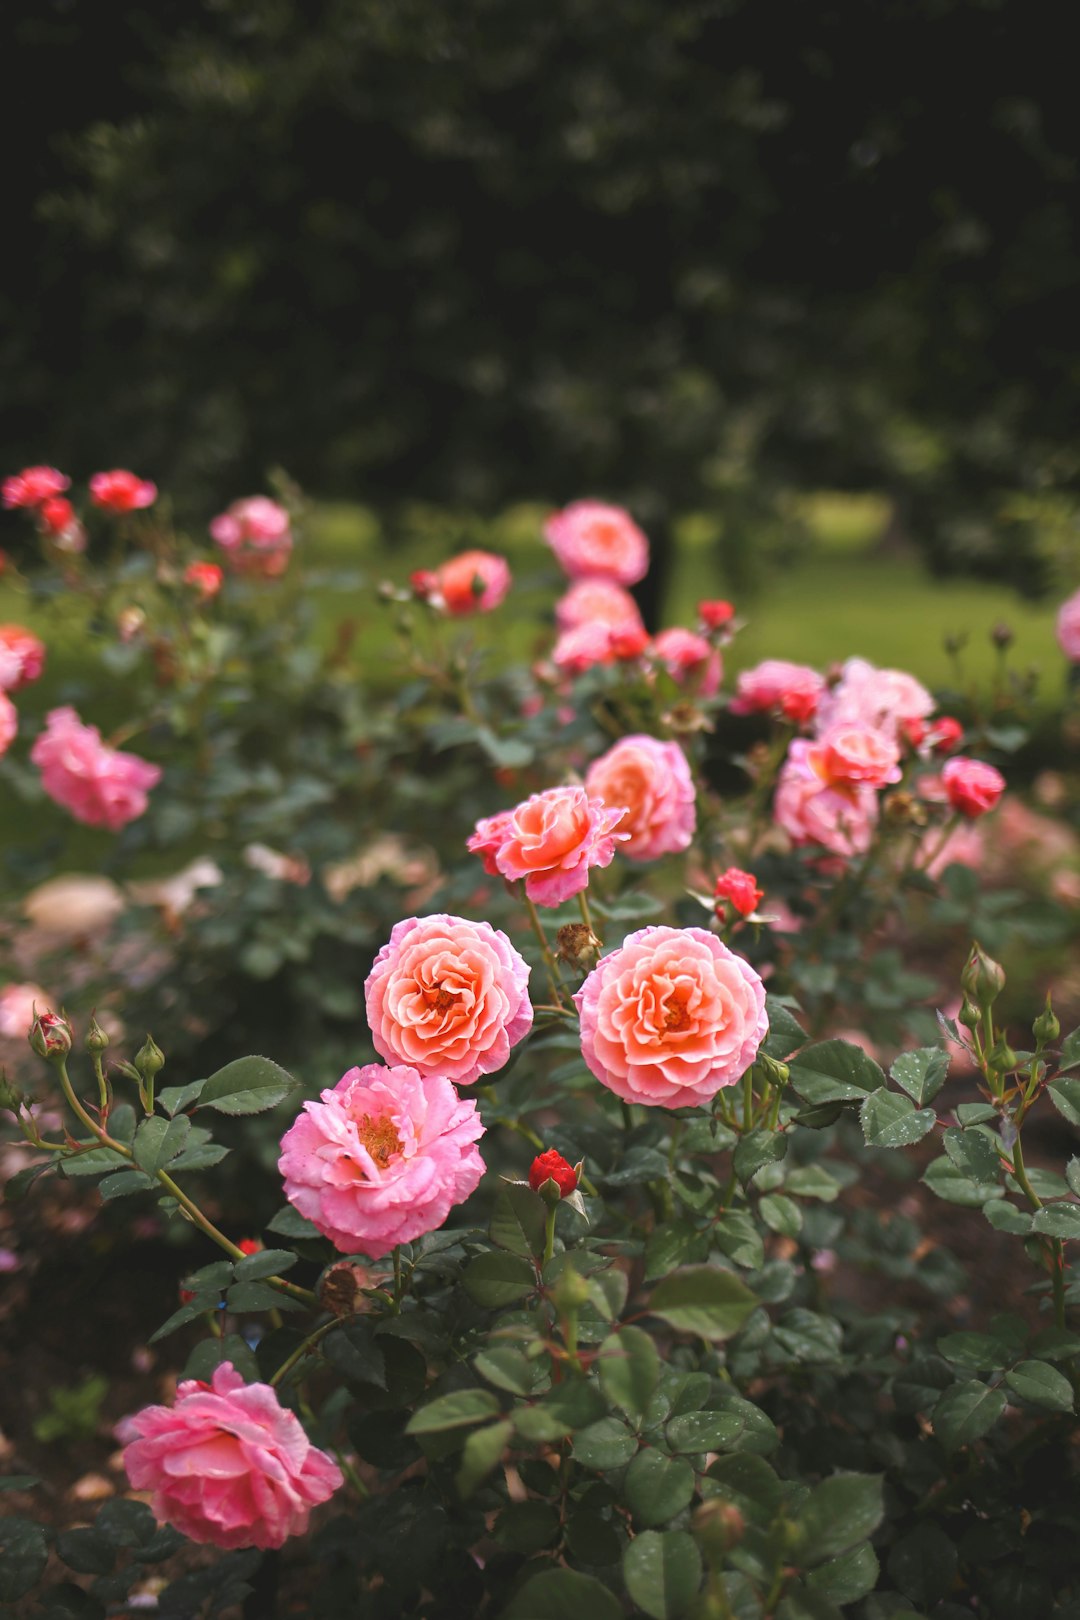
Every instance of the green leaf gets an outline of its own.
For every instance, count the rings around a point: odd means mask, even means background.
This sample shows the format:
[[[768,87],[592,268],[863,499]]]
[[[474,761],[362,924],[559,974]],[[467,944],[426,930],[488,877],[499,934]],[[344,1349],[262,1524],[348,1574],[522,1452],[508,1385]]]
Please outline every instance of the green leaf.
[[[743,1431],[744,1423],[742,1416],[737,1412],[696,1411],[673,1417],[666,1426],[666,1440],[671,1451],[678,1454],[696,1454],[727,1449]]]
[[[219,1112],[232,1116],[257,1114],[273,1108],[300,1084],[279,1065],[262,1056],[248,1056],[231,1062],[208,1078],[202,1088],[198,1106],[212,1108]]]
[[[613,921],[635,921],[656,915],[661,909],[661,904],[653,895],[640,891],[623,894],[616,901],[603,901],[594,896],[590,896],[590,903],[602,916]]]
[[[745,1210],[730,1210],[713,1222],[712,1238],[717,1248],[737,1265],[744,1269],[759,1270],[765,1261],[764,1241],[750,1213]]]
[[[871,1535],[881,1522],[884,1511],[882,1495],[883,1476],[858,1473],[840,1473],[832,1476],[813,1488],[795,1517],[798,1540],[795,1559],[802,1568],[812,1568],[845,1553]]]
[[[274,1249],[266,1249],[248,1255],[234,1263],[234,1274],[238,1283],[262,1279],[285,1271],[298,1263],[298,1256],[290,1250]]]
[[[982,1207],[989,1198],[1004,1198],[1004,1189],[1000,1187],[990,1190],[986,1183],[977,1183],[962,1174],[947,1156],[943,1155],[931,1161],[921,1179],[937,1196],[948,1202],[965,1207]]]
[[[559,1533],[559,1517],[553,1505],[544,1501],[529,1500],[509,1503],[500,1514],[493,1529],[496,1539],[511,1551],[528,1556],[549,1545]]]
[[[798,1306],[784,1315],[773,1329],[772,1338],[776,1346],[785,1351],[792,1360],[807,1364],[829,1364],[839,1360],[842,1349],[842,1327],[835,1318]]]
[[[39,1477],[31,1474],[19,1474],[0,1476],[0,1491],[8,1490],[21,1492],[31,1490],[42,1482]]]
[[[878,1064],[859,1048],[845,1041],[835,1039],[818,1043],[803,1049],[790,1065],[790,1082],[796,1092],[808,1102],[814,1104],[862,1100],[866,1093],[884,1086],[885,1076]]]
[[[786,1192],[800,1197],[813,1198],[823,1202],[832,1202],[837,1199],[842,1189],[842,1183],[821,1164],[811,1164],[789,1171],[785,1178],[784,1184]]]
[[[1033,1223],[1034,1231],[1049,1236],[1064,1239],[1080,1240],[1080,1204],[1066,1203],[1055,1203],[1046,1205],[1035,1212]]]
[[[677,1620],[686,1610],[699,1590],[702,1576],[701,1556],[692,1537],[684,1531],[666,1531],[645,1530],[630,1543],[623,1556],[623,1575],[630,1598],[651,1620]]]
[[[305,1309],[300,1303],[261,1281],[238,1282],[227,1290],[226,1301],[228,1310],[237,1314],[266,1312],[272,1310],[300,1310]]]
[[[761,1048],[767,1055],[782,1060],[788,1058],[796,1049],[805,1044],[807,1035],[790,1010],[777,996],[766,995],[766,1011],[769,1022],[768,1034]]]
[[[745,1189],[761,1169],[768,1165],[782,1161],[788,1150],[788,1137],[782,1133],[758,1127],[743,1135],[733,1154],[732,1165],[736,1175]]]
[[[958,1105],[955,1110],[956,1116],[960,1124],[966,1128],[971,1125],[992,1123],[999,1118],[998,1111],[993,1105],[984,1103],[967,1103]]]
[[[1080,1355],[1080,1337],[1066,1330],[1055,1327],[1049,1327],[1037,1334],[1030,1346],[1036,1356],[1050,1360],[1068,1360]]]
[[[406,1433],[415,1434],[437,1433],[484,1422],[499,1415],[499,1405],[496,1397],[486,1390],[466,1389],[438,1397],[414,1413],[406,1425]]]
[[[1065,1179],[1071,1191],[1080,1197],[1080,1157],[1073,1156],[1067,1161],[1065,1172]]]
[[[910,1097],[883,1088],[870,1093],[865,1099],[860,1109],[860,1122],[867,1145],[884,1149],[894,1149],[912,1145],[932,1130],[938,1119],[933,1109],[916,1109]]]
[[[678,1266],[686,1262],[703,1261],[707,1258],[709,1246],[708,1236],[684,1219],[658,1224],[645,1241],[645,1280],[650,1281],[667,1274]]]
[[[157,1093],[156,1102],[169,1116],[175,1116],[198,1098],[206,1082],[205,1080],[198,1080],[187,1085],[166,1087]]]
[[[545,1245],[546,1225],[546,1207],[539,1195],[526,1184],[503,1183],[496,1198],[490,1229],[491,1241],[500,1248],[523,1257],[542,1257]]]
[[[586,1467],[607,1473],[623,1466],[635,1455],[638,1445],[636,1437],[621,1420],[607,1416],[575,1433],[573,1444],[573,1456]]]
[[[996,1230],[1016,1235],[1028,1235],[1032,1229],[1032,1215],[1030,1211],[1019,1209],[1005,1199],[988,1201],[983,1207],[982,1213],[992,1227]]]
[[[1062,1042],[1058,1068],[1062,1072],[1080,1065],[1080,1028],[1076,1028]]]
[[[78,1528],[59,1532],[56,1542],[56,1552],[66,1565],[78,1573],[96,1575],[110,1574],[116,1561],[116,1550],[110,1541],[95,1528]]]
[[[943,1134],[943,1145],[948,1156],[961,1175],[976,1183],[995,1185],[999,1181],[1001,1172],[1001,1161],[992,1137],[981,1127],[971,1127],[967,1129],[949,1127]]]
[[[973,1372],[1001,1370],[1013,1357],[1013,1346],[1006,1340],[988,1333],[972,1332],[962,1332],[945,1335],[937,1341],[937,1351],[951,1364]]]
[[[597,1383],[578,1380],[557,1386],[534,1405],[516,1409],[513,1415],[516,1431],[529,1442],[553,1441],[595,1423],[607,1405]]]
[[[989,1431],[1003,1414],[1007,1403],[1005,1393],[999,1388],[992,1389],[978,1380],[969,1380],[956,1385],[941,1396],[930,1414],[935,1433],[947,1451],[952,1452],[979,1439]]]
[[[457,1489],[462,1498],[470,1496],[498,1464],[513,1435],[513,1424],[508,1420],[503,1420],[473,1431],[465,1441],[461,1463],[456,1476]]]
[[[952,1587],[958,1565],[957,1547],[940,1526],[927,1521],[896,1542],[888,1556],[888,1573],[899,1590],[908,1598],[930,1609],[946,1596]]]
[[[494,1345],[476,1355],[473,1364],[477,1372],[496,1387],[526,1397],[532,1394],[538,1375],[538,1365],[536,1361],[530,1361],[520,1350],[508,1345]]]
[[[169,1122],[155,1115],[144,1120],[139,1126],[135,1134],[132,1150],[136,1164],[149,1175],[164,1167],[182,1151],[191,1128],[191,1121],[183,1115]]]
[[[267,1224],[266,1230],[293,1239],[320,1238],[321,1234],[311,1221],[304,1217],[290,1204],[281,1209]]]
[[[818,1592],[807,1586],[796,1583],[790,1586],[775,1612],[775,1620],[843,1620],[842,1611],[824,1593]],[[905,1620],[904,1616],[894,1616],[891,1620]]]
[[[1065,1078],[1052,1080],[1047,1087],[1047,1092],[1058,1111],[1073,1125],[1080,1126],[1080,1079]],[[1075,1061],[1080,1062],[1079,1056]]]
[[[110,1201],[119,1197],[127,1196],[153,1189],[157,1184],[153,1178],[134,1168],[106,1175],[98,1184],[97,1190],[103,1201]]]
[[[916,1105],[921,1108],[935,1097],[941,1089],[947,1077],[950,1059],[947,1053],[938,1047],[927,1047],[901,1054],[892,1065],[889,1072],[891,1077],[913,1100]]]
[[[796,1238],[802,1229],[803,1217],[799,1206],[790,1198],[781,1194],[771,1194],[761,1198],[758,1206],[761,1217],[770,1230],[789,1238]]]
[[[567,1569],[554,1569],[536,1575],[518,1590],[501,1616],[501,1620],[624,1620],[623,1606],[611,1590],[593,1577]]]
[[[515,1302],[537,1289],[536,1275],[533,1267],[522,1257],[503,1252],[480,1254],[468,1264],[463,1273],[463,1282],[466,1291],[475,1302],[485,1308],[496,1309]]]
[[[806,1586],[839,1606],[855,1602],[873,1590],[877,1582],[879,1571],[878,1558],[869,1542],[864,1541],[849,1551],[809,1572],[806,1578]]]
[[[633,1419],[644,1415],[660,1377],[660,1359],[651,1336],[637,1327],[627,1326],[608,1336],[600,1347],[598,1369],[601,1386],[610,1403],[616,1406]]]
[[[712,1342],[722,1341],[736,1333],[757,1306],[757,1299],[734,1274],[710,1267],[701,1266],[683,1268],[661,1281],[653,1291],[648,1306],[649,1313],[660,1317],[681,1332],[692,1333]]]
[[[48,1558],[48,1549],[43,1529],[31,1520],[16,1516],[0,1521],[0,1603],[14,1602],[32,1589],[44,1571]]]
[[[382,1346],[376,1343],[370,1322],[350,1322],[335,1329],[323,1340],[321,1348],[325,1358],[344,1378],[360,1384],[371,1384],[386,1391],[388,1383],[385,1357]]]
[[[1068,1378],[1047,1362],[1039,1360],[1027,1360],[1006,1372],[1006,1382],[1015,1393],[1032,1404],[1053,1411],[1071,1413],[1074,1409],[1074,1394],[1072,1386]]]
[[[695,1488],[695,1474],[692,1465],[682,1457],[668,1458],[655,1448],[645,1447],[635,1456],[626,1473],[622,1494],[637,1523],[643,1527],[653,1527],[668,1522],[692,1500]]]

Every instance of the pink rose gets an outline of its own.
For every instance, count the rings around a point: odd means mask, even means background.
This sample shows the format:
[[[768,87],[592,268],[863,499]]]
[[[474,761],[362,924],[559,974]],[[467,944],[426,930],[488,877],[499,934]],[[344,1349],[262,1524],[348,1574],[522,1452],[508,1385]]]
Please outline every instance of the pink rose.
[[[603,623],[584,623],[561,632],[552,651],[552,661],[561,674],[574,676],[583,674],[592,667],[613,663],[616,658],[612,629]]]
[[[843,788],[827,785],[811,764],[808,757],[812,744],[804,739],[794,739],[779,776],[774,803],[774,818],[796,844],[816,843],[838,855],[848,857],[863,853],[869,848],[878,815],[878,800],[873,789],[862,784]]]
[[[730,706],[732,714],[747,714],[763,712],[778,714],[796,724],[804,724],[815,714],[825,689],[825,679],[812,668],[787,661],[772,659],[740,673],[736,683],[736,695]]]
[[[687,687],[701,698],[711,697],[719,688],[723,671],[720,653],[702,636],[685,628],[675,627],[660,632],[653,639],[651,650],[655,659],[660,662],[678,685]]]
[[[583,787],[557,787],[534,795],[503,816],[482,821],[468,842],[468,848],[493,863],[495,870],[510,882],[524,879],[526,896],[536,904],[553,907],[587,887],[589,868],[611,864],[616,843],[625,841],[629,835],[614,831],[623,814],[623,807],[607,808],[600,800],[590,797]]]
[[[46,649],[41,640],[26,628],[13,624],[0,625],[0,690],[17,690],[39,678],[44,668]]]
[[[544,534],[565,574],[574,579],[590,577],[607,579],[622,585],[634,584],[642,579],[648,570],[649,550],[647,538],[624,509],[592,500],[580,500],[553,514],[544,525]]]
[[[32,983],[7,984],[0,992],[0,1036],[12,1039],[26,1039],[38,1013],[48,1010],[49,997],[40,987]]]
[[[126,1421],[124,1434],[136,1436],[124,1448],[124,1465],[133,1488],[152,1492],[151,1507],[159,1522],[178,1529],[191,1540],[227,1549],[280,1547],[288,1537],[306,1532],[311,1508],[326,1501],[344,1482],[336,1462],[310,1442],[296,1415],[281,1406],[273,1388],[263,1383],[246,1384],[231,1363],[223,1362],[214,1370],[212,1384],[187,1379],[179,1384],[173,1406],[152,1405]]]
[[[1056,618],[1056,632],[1059,645],[1066,658],[1073,662],[1080,662],[1080,589],[1061,604]]]
[[[39,531],[49,539],[56,550],[68,554],[81,554],[87,550],[87,534],[71,502],[61,495],[45,499],[36,510],[36,515]]]
[[[485,1132],[474,1101],[461,1099],[447,1078],[423,1078],[413,1067],[372,1065],[350,1069],[336,1087],[323,1091],[319,1101],[305,1101],[302,1113],[282,1139],[279,1166],[288,1200],[344,1253],[360,1252],[374,1258],[441,1226],[452,1208],[470,1196],[483,1177],[485,1165],[474,1144]]]
[[[467,848],[472,852],[480,855],[485,872],[493,877],[501,874],[496,861],[496,855],[503,842],[508,836],[513,814],[512,810],[505,810],[477,822],[474,832],[467,841]],[[539,712],[543,705],[543,699],[536,696],[534,712]]]
[[[613,628],[641,627],[642,622],[639,610],[632,595],[613,580],[602,578],[586,578],[575,581],[556,603],[555,612],[558,629],[568,631],[586,623]]]
[[[469,550],[447,561],[436,572],[436,589],[446,612],[454,617],[493,611],[504,600],[511,586],[511,572],[504,557],[481,550]]]
[[[40,769],[44,791],[82,823],[116,831],[146,811],[149,791],[161,780],[162,768],[104,744],[97,728],[82,723],[73,708],[63,706],[47,714],[46,727],[32,746],[30,758]]]
[[[149,507],[156,500],[158,492],[157,487],[153,482],[141,479],[129,470],[118,469],[110,471],[96,473],[89,480],[90,499],[96,506],[114,513],[124,513]]]
[[[663,742],[646,735],[630,735],[620,740],[588,768],[585,785],[588,794],[610,806],[623,806],[623,815],[616,827],[630,836],[621,852],[636,861],[650,861],[668,853],[681,852],[690,846],[696,825],[696,795],[690,767],[682,750],[676,742]]]
[[[806,753],[807,761],[827,785],[841,787],[863,784],[876,789],[901,780],[902,772],[899,767],[900,749],[891,737],[875,728],[858,723],[840,722],[827,730],[812,743]]]
[[[6,752],[17,733],[18,725],[18,715],[15,707],[4,691],[0,689],[0,757]]]
[[[399,921],[376,958],[365,986],[367,1016],[375,1048],[389,1063],[407,1063],[426,1076],[441,1076],[463,1086],[504,1067],[511,1049],[530,1031],[534,1017],[528,994],[529,967],[504,934],[486,923],[442,914]]]
[[[0,493],[4,507],[10,509],[39,507],[51,497],[57,496],[70,485],[70,479],[56,469],[46,466],[31,466],[4,480]]]
[[[940,779],[949,803],[953,810],[966,817],[974,819],[993,809],[1005,788],[1005,779],[995,768],[981,761],[962,757],[954,757],[947,761],[942,770]]]
[[[735,1084],[751,1065],[768,1030],[763,983],[752,967],[704,929],[655,926],[628,935],[621,948],[602,959],[574,998],[580,1013],[583,1056],[592,1073],[624,1102],[673,1107],[707,1104],[721,1088]]]
[[[817,725],[819,732],[842,722],[857,722],[883,730],[895,737],[906,721],[924,719],[933,712],[935,701],[929,692],[911,675],[903,671],[877,668],[864,659],[851,657],[844,665],[841,680],[825,695],[818,710]]]
[[[209,526],[209,534],[227,554],[234,572],[270,578],[278,577],[285,571],[293,545],[289,513],[282,505],[264,496],[251,496],[234,501],[227,510],[213,519]]]

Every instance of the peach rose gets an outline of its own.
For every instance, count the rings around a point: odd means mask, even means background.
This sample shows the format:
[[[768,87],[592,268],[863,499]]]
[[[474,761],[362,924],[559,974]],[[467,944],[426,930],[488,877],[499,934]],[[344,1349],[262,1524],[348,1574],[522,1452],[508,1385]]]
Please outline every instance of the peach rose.
[[[390,1063],[406,1063],[425,1076],[441,1075],[462,1086],[505,1066],[511,1050],[530,1030],[534,1016],[528,994],[529,968],[504,934],[486,923],[442,914],[401,921],[393,928],[389,942],[379,952],[365,986],[367,1015],[376,1051]]]
[[[587,578],[576,581],[556,603],[555,611],[557,627],[563,631],[571,630],[583,624],[603,625],[609,628],[640,627],[642,622],[639,610],[633,596],[615,581],[602,578]]]
[[[593,667],[614,663],[616,656],[612,628],[602,623],[582,623],[564,631],[559,635],[552,651],[552,660],[557,670],[564,675],[575,676],[583,674]]]
[[[763,982],[751,966],[704,929],[655,926],[630,934],[619,949],[602,959],[574,998],[580,1012],[583,1057],[593,1074],[622,1100],[672,1108],[707,1104],[719,1090],[737,1082],[753,1062],[768,1029]]]
[[[647,538],[624,509],[592,500],[580,500],[553,514],[544,525],[544,534],[565,574],[574,579],[590,577],[607,579],[622,585],[634,584],[642,579],[648,570],[649,550]]]
[[[608,805],[624,807],[618,830],[630,834],[622,853],[636,861],[650,861],[669,853],[681,852],[690,846],[696,825],[695,788],[687,760],[677,742],[663,742],[646,735],[625,736],[589,767],[586,777],[586,792]]]
[[[840,722],[824,732],[807,750],[806,760],[827,785],[840,787],[864,784],[876,789],[901,780],[902,773],[899,767],[900,751],[893,739],[884,732],[857,722]]]
[[[626,841],[628,834],[614,831],[623,814],[622,807],[607,808],[601,800],[590,797],[584,788],[569,786],[550,789],[533,795],[510,812],[479,822],[467,848],[483,856],[486,870],[490,861],[507,882],[524,879],[526,896],[536,904],[553,907],[587,887],[589,868],[611,864],[616,843]]]
[[[703,636],[682,627],[674,627],[660,632],[653,638],[651,653],[678,685],[689,688],[700,698],[712,697],[719,688],[723,672],[721,654]]]
[[[501,603],[510,589],[511,575],[508,564],[501,556],[480,550],[470,550],[451,558],[435,572],[436,592],[446,613],[452,616],[462,616],[491,611]]]
[[[804,738],[792,742],[778,780],[774,803],[774,815],[777,822],[796,844],[816,843],[836,854],[848,858],[869,849],[879,809],[875,790],[863,784],[841,787],[828,785],[809,762],[808,755],[813,745]]]

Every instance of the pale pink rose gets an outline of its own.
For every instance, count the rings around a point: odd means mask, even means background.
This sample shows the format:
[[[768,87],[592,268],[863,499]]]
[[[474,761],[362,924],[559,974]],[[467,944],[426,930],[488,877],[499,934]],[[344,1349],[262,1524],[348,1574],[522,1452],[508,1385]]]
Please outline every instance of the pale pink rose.
[[[0,1036],[10,1039],[26,1039],[37,1015],[50,1009],[49,998],[41,987],[32,983],[7,984],[0,992]]]
[[[39,678],[44,668],[46,650],[42,641],[32,632],[20,625],[5,624],[0,626],[0,690],[15,691]]]
[[[585,578],[575,582],[556,603],[555,612],[558,628],[565,632],[584,624],[602,625],[610,629],[641,627],[642,621],[638,607],[632,595],[620,585],[611,580],[602,578]]]
[[[596,666],[614,663],[616,654],[610,626],[599,623],[585,623],[561,632],[552,651],[552,660],[559,672],[569,676],[579,675]]]
[[[1005,778],[993,767],[984,762],[963,757],[954,757],[945,764],[941,773],[941,782],[949,803],[953,810],[968,818],[979,817],[995,807],[1005,788]]]
[[[616,843],[625,841],[629,835],[614,831],[623,814],[622,807],[609,808],[580,787],[565,786],[534,794],[512,811],[480,823],[468,843],[469,849],[484,856],[487,870],[489,856],[497,872],[510,882],[524,879],[527,898],[542,906],[555,906],[587,887],[589,868],[609,865],[613,857]]]
[[[161,767],[104,744],[97,728],[82,723],[73,708],[65,707],[49,711],[45,729],[37,738],[30,752],[31,761],[40,767],[43,790],[82,823],[116,831],[146,811],[149,791],[161,780]]]
[[[490,612],[504,600],[511,586],[511,572],[505,559],[498,555],[480,550],[469,550],[447,561],[435,573],[437,594],[446,613],[459,616]]]
[[[869,848],[878,816],[878,800],[874,790],[861,784],[842,789],[825,784],[808,760],[811,743],[804,739],[794,739],[778,779],[774,803],[774,818],[795,844],[815,843],[844,858],[863,853]]]
[[[124,1433],[135,1436],[124,1448],[124,1465],[133,1488],[152,1492],[151,1508],[159,1522],[177,1529],[193,1541],[226,1549],[279,1547],[290,1537],[307,1531],[311,1508],[324,1502],[343,1484],[343,1475],[332,1458],[312,1444],[295,1414],[281,1406],[273,1387],[263,1383],[248,1384],[227,1360],[215,1368],[211,1384],[189,1379],[179,1384],[173,1406],[151,1405],[125,1421]]]
[[[151,481],[142,479],[130,471],[121,469],[96,473],[88,480],[91,502],[101,508],[118,514],[146,508],[153,504],[158,494],[157,486]]]
[[[956,864],[979,870],[983,868],[986,858],[985,842],[981,831],[973,826],[962,824],[954,828],[942,845],[940,841],[940,829],[933,829],[924,834],[920,846],[922,853],[919,864],[929,855],[929,861],[921,868],[937,882],[948,866]]]
[[[591,577],[611,580],[622,585],[631,585],[641,580],[648,570],[649,550],[647,538],[624,509],[592,500],[580,500],[553,514],[544,525],[544,534],[565,574],[574,579]]]
[[[736,1083],[751,1065],[768,1030],[764,985],[753,968],[704,929],[655,926],[630,934],[619,949],[602,959],[574,998],[580,1013],[583,1057],[594,1076],[624,1101],[672,1107],[707,1104],[720,1089]]]
[[[696,826],[696,795],[690,767],[682,750],[676,742],[663,742],[646,735],[625,736],[589,767],[584,784],[589,795],[612,807],[622,806],[624,812],[617,829],[630,835],[621,853],[636,861],[650,861],[669,853],[681,852],[690,846]]]
[[[901,780],[900,750],[895,741],[885,732],[858,722],[839,722],[826,730],[811,744],[806,754],[807,761],[827,785],[839,787],[863,784],[878,789]]]
[[[906,722],[927,717],[934,711],[935,699],[911,674],[898,670],[877,668],[862,658],[850,658],[844,664],[841,679],[822,699],[817,713],[817,728],[820,732],[842,722],[855,722],[878,728],[895,737]]]
[[[18,725],[18,715],[15,707],[4,691],[0,689],[0,757],[6,752],[17,733]]]
[[[736,683],[736,695],[730,706],[734,714],[767,713],[778,714],[796,724],[804,724],[815,715],[825,688],[824,678],[813,668],[783,660],[771,659],[739,674]]]
[[[719,688],[723,672],[720,652],[704,637],[683,627],[673,627],[660,632],[654,637],[651,647],[652,656],[661,663],[678,685],[686,687],[699,697],[706,698],[713,696]]]
[[[504,934],[487,923],[444,914],[399,921],[376,958],[365,987],[367,1017],[375,1048],[389,1063],[407,1063],[426,1076],[441,1076],[463,1086],[504,1067],[511,1050],[530,1030],[534,1018],[527,987],[531,970]]]
[[[223,513],[214,518],[209,525],[209,534],[226,553],[234,572],[276,578],[285,571],[293,545],[289,513],[282,505],[264,496],[253,496],[237,500]]]
[[[1060,604],[1056,621],[1056,634],[1059,645],[1066,658],[1073,662],[1080,662],[1080,589]]]
[[[414,1067],[371,1065],[349,1070],[336,1087],[322,1092],[320,1101],[305,1101],[301,1115],[283,1137],[278,1165],[288,1200],[344,1253],[360,1252],[374,1258],[442,1226],[452,1208],[473,1194],[486,1166],[474,1144],[485,1132],[474,1101],[461,1099],[449,1079],[421,1076]]]
[[[19,474],[13,475],[4,480],[0,493],[4,507],[9,509],[24,508],[38,508],[49,499],[58,495],[70,486],[70,479],[57,469],[42,465],[24,468]]]

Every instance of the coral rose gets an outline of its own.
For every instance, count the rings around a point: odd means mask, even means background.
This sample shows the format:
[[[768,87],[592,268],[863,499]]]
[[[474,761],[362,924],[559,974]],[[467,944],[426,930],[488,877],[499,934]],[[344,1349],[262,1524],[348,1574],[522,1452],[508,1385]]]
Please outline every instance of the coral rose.
[[[17,733],[18,725],[18,716],[16,708],[4,691],[0,689],[0,757],[6,752]]]
[[[156,500],[158,492],[157,487],[153,482],[141,479],[129,470],[118,469],[110,471],[96,473],[89,480],[90,499],[96,506],[114,513],[124,513],[149,507]]]
[[[758,886],[754,874],[735,868],[728,868],[716,881],[714,892],[717,914],[723,917],[723,902],[727,902],[744,918],[753,916],[765,894]]]
[[[652,654],[679,686],[687,687],[702,698],[712,697],[718,689],[722,678],[723,668],[720,653],[703,636],[682,627],[673,627],[660,632],[652,639]]]
[[[378,954],[365,985],[367,1016],[375,1048],[386,1061],[407,1063],[426,1076],[440,1075],[462,1086],[503,1067],[513,1047],[529,1032],[534,1017],[528,994],[529,967],[504,934],[487,923],[444,914],[400,921]]]
[[[601,960],[574,998],[580,1012],[583,1056],[592,1073],[623,1101],[673,1107],[707,1104],[720,1089],[736,1083],[751,1065],[768,1030],[763,983],[752,967],[704,929],[655,926],[630,934],[619,949]]]
[[[0,625],[0,690],[15,691],[39,678],[44,668],[46,652],[45,646],[39,638],[26,628],[13,624]]]
[[[273,1388],[263,1383],[248,1384],[227,1360],[215,1368],[211,1384],[189,1379],[179,1384],[173,1406],[150,1405],[125,1422],[125,1433],[136,1436],[124,1447],[124,1465],[133,1488],[152,1492],[151,1507],[159,1522],[177,1529],[193,1541],[225,1548],[278,1548],[290,1537],[307,1531],[311,1508],[326,1501],[343,1484],[343,1475],[334,1460],[312,1444],[295,1414],[282,1407]]]
[[[742,715],[761,712],[776,713],[796,724],[804,724],[816,714],[825,686],[824,678],[813,668],[783,660],[764,660],[755,667],[740,673],[736,682],[736,695],[730,706],[731,712]]]
[[[841,679],[822,700],[817,714],[817,726],[820,731],[843,722],[861,723],[896,735],[906,721],[924,719],[932,713],[935,706],[934,698],[914,677],[904,671],[877,668],[862,658],[850,658],[844,664]]]
[[[900,751],[894,740],[884,732],[857,722],[841,722],[828,729],[811,744],[806,753],[807,761],[827,785],[840,787],[864,784],[876,789],[901,780],[902,773],[899,767]]]
[[[32,746],[30,758],[40,768],[43,790],[81,822],[115,831],[146,812],[149,791],[161,780],[162,768],[104,744],[97,728],[82,723],[73,708],[65,707],[52,710],[47,716],[46,727]]]
[[[422,1077],[413,1067],[372,1065],[350,1069],[336,1087],[323,1091],[319,1101],[305,1101],[301,1115],[283,1137],[278,1165],[287,1199],[344,1253],[360,1252],[374,1258],[442,1226],[452,1208],[472,1194],[483,1176],[485,1165],[474,1144],[485,1132],[474,1101],[461,1099],[448,1079]]]
[[[1073,662],[1080,662],[1080,589],[1060,604],[1056,620],[1056,634],[1059,645],[1066,658]]]
[[[586,578],[574,582],[555,605],[556,622],[560,630],[567,631],[584,624],[602,625],[611,629],[642,626],[640,612],[632,595],[615,581],[602,578]]]
[[[774,803],[774,815],[777,822],[796,844],[817,843],[837,855],[848,857],[865,852],[869,847],[879,811],[877,796],[874,789],[861,784],[843,788],[826,784],[807,758],[813,745],[805,739],[795,739],[779,775]]]
[[[998,802],[1005,787],[1005,779],[995,768],[981,761],[963,757],[954,757],[946,762],[941,773],[941,783],[948,801],[953,810],[966,817],[974,819],[993,809]]]
[[[481,550],[470,550],[450,559],[436,570],[436,589],[446,612],[454,617],[493,611],[504,599],[511,586],[511,572],[504,557]]]
[[[696,826],[695,790],[690,767],[682,750],[676,742],[663,742],[646,735],[625,736],[588,768],[585,784],[587,793],[609,806],[623,806],[623,817],[617,824],[619,831],[630,834],[621,852],[636,861],[650,861],[669,853],[681,852],[690,846]]]
[[[649,568],[649,546],[645,535],[624,509],[592,500],[580,500],[553,514],[545,523],[543,532],[565,574],[574,579],[590,577],[607,579],[622,585],[631,585],[641,580]]]
[[[534,794],[511,811],[479,823],[466,847],[484,857],[485,870],[493,869],[510,882],[524,879],[527,898],[540,906],[555,906],[587,887],[589,868],[611,864],[617,842],[624,842],[629,835],[614,831],[623,814],[622,807],[609,808],[580,787],[566,786]]]
[[[0,493],[4,507],[9,509],[24,508],[37,508],[52,497],[59,495],[70,486],[70,479],[57,469],[46,466],[31,466],[4,480]]]

